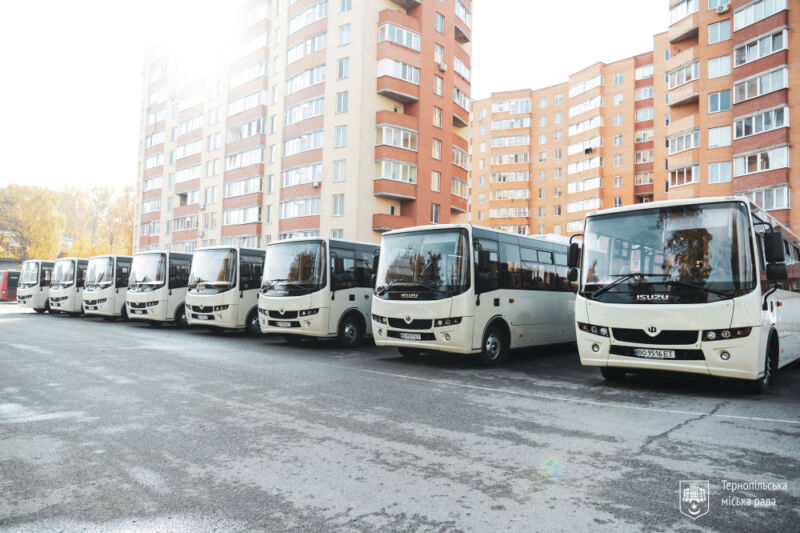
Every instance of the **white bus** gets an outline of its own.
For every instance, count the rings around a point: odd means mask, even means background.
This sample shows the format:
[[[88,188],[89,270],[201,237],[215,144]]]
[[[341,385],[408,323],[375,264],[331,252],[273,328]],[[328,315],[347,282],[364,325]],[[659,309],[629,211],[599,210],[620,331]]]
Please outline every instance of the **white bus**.
[[[85,285],[82,296],[84,314],[89,315],[99,315],[110,322],[120,317],[127,319],[126,302],[126,297],[128,282],[132,259],[130,256],[112,255],[101,255],[90,258],[88,264]]]
[[[575,308],[578,347],[582,365],[598,366],[607,380],[623,379],[626,370],[653,369],[696,373],[748,380],[755,391],[763,391],[769,384],[775,370],[800,357],[800,251],[795,237],[765,212],[742,197],[688,199],[642,204],[600,211],[586,217],[580,273],[580,283]],[[579,252],[570,248],[570,266],[578,265]],[[578,272],[573,270],[570,277],[577,278]]]
[[[187,320],[190,325],[201,325],[223,329],[245,329],[248,334],[253,335],[260,334],[257,305],[265,254],[263,250],[224,246],[200,248],[194,252],[190,272],[186,297]]]
[[[17,290],[17,299],[18,303],[24,306],[33,308],[36,312],[41,313],[49,310],[49,292],[54,264],[54,261],[27,260],[23,262],[21,273]]]
[[[373,260],[379,249],[378,245],[326,238],[311,238],[281,241],[268,245],[259,305],[261,332],[282,334],[288,343],[298,343],[305,337],[337,338],[342,345],[354,346],[371,334],[370,310],[373,287]]]
[[[88,260],[80,258],[63,258],[55,261],[49,294],[49,300],[50,312],[64,312],[75,316],[82,313],[82,297],[88,264]]]
[[[506,358],[510,349],[574,341],[574,289],[567,279],[567,238],[557,236],[523,236],[471,225],[438,225],[411,228],[383,233],[372,311],[372,325],[376,345],[396,346],[404,357],[415,357],[424,351],[440,351],[465,354],[478,353],[486,364],[497,364]]]
[[[162,251],[149,251],[134,254],[128,284],[126,300],[128,318],[132,320],[143,320],[153,326],[159,326],[164,323],[173,322],[178,328],[187,328],[188,324],[185,308],[185,300],[193,254]]]

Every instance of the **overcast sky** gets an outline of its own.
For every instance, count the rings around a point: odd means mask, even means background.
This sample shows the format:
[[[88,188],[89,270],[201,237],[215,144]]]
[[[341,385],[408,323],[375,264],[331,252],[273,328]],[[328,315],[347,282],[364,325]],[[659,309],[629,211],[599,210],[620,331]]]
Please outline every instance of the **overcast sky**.
[[[186,21],[188,16],[198,16],[225,5],[224,0],[140,0],[132,1],[92,0],[39,0],[0,2],[0,143],[0,187],[12,182],[59,188],[63,186],[134,185],[136,175],[138,134],[144,54],[148,42],[171,26],[170,20]],[[660,0],[473,0],[473,57],[472,66],[473,98],[484,98],[492,92],[530,87],[537,88],[565,81],[568,75],[598,61],[611,61],[651,50],[653,34],[667,29],[667,2]],[[206,16],[192,22],[193,35],[204,35],[203,24],[214,18]]]

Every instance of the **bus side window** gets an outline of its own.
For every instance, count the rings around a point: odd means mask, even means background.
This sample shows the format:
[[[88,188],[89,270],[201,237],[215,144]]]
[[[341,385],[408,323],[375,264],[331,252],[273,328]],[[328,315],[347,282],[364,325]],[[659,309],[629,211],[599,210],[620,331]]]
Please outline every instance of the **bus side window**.
[[[40,285],[44,287],[45,286],[50,286],[52,274],[52,267],[46,267],[42,266],[40,273]]]
[[[500,259],[499,263],[500,279],[500,288],[509,289],[521,289],[520,254],[520,249],[517,244],[501,242],[500,245]]]
[[[489,258],[489,272],[480,272],[478,268],[479,262],[478,250],[476,248],[474,257],[475,269],[477,273],[476,288],[479,293],[487,292],[495,290],[499,288],[498,268],[498,244],[496,240],[481,239],[477,239],[483,252],[488,252]]]
[[[130,264],[128,263],[123,263],[118,261],[117,263],[115,284],[116,288],[127,287],[128,283]]]
[[[757,243],[759,263],[762,268],[763,272],[765,268],[765,263],[763,245],[764,247],[763,238],[763,233],[757,233],[756,235],[757,239]]]
[[[76,286],[79,288],[83,288],[85,284],[85,279],[86,275],[87,265],[80,265],[80,263],[77,267],[77,281]]]
[[[331,257],[332,289],[337,290],[350,288],[356,285],[355,258],[355,251],[341,248],[335,248],[331,247]]]
[[[355,275],[356,279],[356,286],[364,288],[372,288],[372,260],[374,252],[374,247],[357,246],[356,253]]]
[[[169,266],[169,279],[168,288],[172,289],[183,288],[188,285],[188,277],[190,265],[189,261],[178,259],[171,259]]]

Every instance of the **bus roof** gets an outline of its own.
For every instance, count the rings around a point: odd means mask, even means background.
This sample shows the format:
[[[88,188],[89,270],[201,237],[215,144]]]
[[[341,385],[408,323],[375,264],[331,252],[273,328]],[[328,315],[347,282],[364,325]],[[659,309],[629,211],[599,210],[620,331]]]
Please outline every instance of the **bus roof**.
[[[244,247],[237,246],[231,245],[217,245],[213,246],[202,247],[195,249],[195,252],[206,250],[213,250],[217,249],[230,250],[234,250],[247,252],[258,253],[263,253],[266,251],[264,249]]]
[[[416,226],[400,229],[385,232],[384,235],[389,235],[417,231],[432,231],[444,229],[468,229],[473,228],[516,237],[535,239],[563,245],[568,245],[570,240],[568,236],[552,234],[541,234],[523,235],[510,232],[489,227],[472,224],[432,224],[428,225]]]
[[[88,259],[92,259],[101,258],[107,257],[114,258],[131,258],[132,256],[116,254],[102,254],[94,256],[93,256]]]
[[[302,237],[279,240],[268,243],[267,247],[279,244],[293,242],[323,241],[329,242],[333,241],[370,246],[380,247],[380,243],[371,243],[369,242],[344,239],[329,237]]]
[[[132,255],[135,257],[139,255],[152,254],[164,254],[178,256],[184,256],[191,257],[193,252],[173,252],[162,249],[158,249],[156,250],[149,250],[138,252]]]

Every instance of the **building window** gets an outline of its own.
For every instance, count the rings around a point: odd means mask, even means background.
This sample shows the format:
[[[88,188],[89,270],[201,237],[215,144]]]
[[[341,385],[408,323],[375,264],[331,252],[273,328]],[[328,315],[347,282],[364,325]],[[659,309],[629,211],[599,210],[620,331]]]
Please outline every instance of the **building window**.
[[[347,57],[338,59],[337,72],[337,79],[342,80],[340,79],[345,79],[349,77],[349,57]]]
[[[636,122],[640,122],[654,119],[654,107],[649,107],[636,110]]]
[[[484,124],[479,126],[479,135],[483,136],[487,134],[487,128],[486,124]]]
[[[636,152],[636,164],[648,163],[653,161],[653,156],[654,152],[652,148],[648,150],[642,150]]]
[[[416,51],[420,51],[420,35],[390,24],[384,24],[379,29],[379,42],[388,41],[412,49]]]
[[[636,137],[635,142],[638,143],[652,141],[654,137],[654,132],[653,128],[649,128],[636,131]]]
[[[562,158],[562,149],[560,148],[558,148],[554,150],[554,160],[561,160]]]
[[[352,8],[352,0],[341,0],[341,12],[346,12],[351,10]]]
[[[349,91],[344,91],[337,93],[337,113],[343,113],[349,110]]]
[[[442,150],[442,141],[434,138],[432,141],[432,156],[434,159],[441,160]]]
[[[443,109],[433,106],[433,124],[435,127],[442,128],[443,120]]]
[[[542,217],[546,216],[546,208],[542,206],[541,206],[537,208],[537,215],[538,217]]]
[[[440,192],[441,182],[441,173],[437,171],[432,171],[431,182],[431,190],[436,192]]]
[[[341,46],[349,44],[351,40],[351,29],[350,24],[346,24],[339,27],[339,40],[338,44]]]
[[[545,151],[543,151],[539,153],[538,157],[538,161],[541,162],[545,162],[546,160],[546,156],[547,152]]]
[[[554,139],[555,141],[559,141],[563,139],[563,132],[562,130],[558,130],[554,132]]]
[[[621,188],[623,185],[623,177],[621,176],[615,176],[613,180],[613,187],[616,188]]]
[[[333,181],[338,182],[345,181],[346,177],[346,160],[338,160],[334,162],[334,174]]]
[[[736,139],[745,137],[784,127],[788,125],[788,116],[789,118],[788,108],[784,107],[780,107],[735,121],[734,126],[734,134]]]
[[[623,102],[623,97],[624,99],[623,93],[616,93],[614,97],[614,105],[621,105]]]
[[[541,200],[546,199],[546,191],[544,188],[540,188],[539,190],[538,188],[538,199]]]
[[[742,193],[759,206],[766,210],[783,209],[787,209],[790,207],[789,194],[789,189],[787,185],[780,185],[782,186],[766,188]]]
[[[751,3],[746,7],[737,11],[734,15],[734,31],[737,31],[769,17],[778,12],[787,9],[788,4],[788,0],[758,0]]]
[[[723,127],[711,128],[708,130],[709,134],[709,148],[717,148],[731,145],[731,126],[721,126]]]
[[[719,42],[725,41],[730,39],[730,19],[728,19],[723,21],[708,25],[708,44],[713,44]]]
[[[545,134],[540,134],[539,137],[539,141],[538,141],[540,145],[542,144],[546,144],[547,142],[547,135]]]
[[[347,145],[347,126],[345,125],[343,126],[337,126],[335,130],[335,147],[343,147]]]
[[[440,220],[440,205],[432,202],[431,207],[431,218],[430,222],[433,224],[438,224]]]
[[[333,229],[331,232],[331,238],[338,239],[342,239],[344,238],[344,234],[343,229]]]
[[[444,62],[443,55],[444,57],[444,48],[440,45],[435,43],[434,48],[434,60],[435,62],[440,64]]]
[[[623,83],[624,81],[624,74],[619,72],[614,74],[614,83],[615,85],[619,85]]]
[[[378,77],[385,76],[389,76],[418,85],[419,85],[420,68],[389,58],[383,58],[378,61]]]
[[[635,174],[635,185],[639,186],[640,185],[646,185],[653,184],[653,171],[646,171],[644,172],[639,172]]]
[[[679,21],[693,13],[697,12],[699,8],[699,4],[698,0],[681,0],[670,7],[670,25],[671,25]]]
[[[614,167],[621,167],[623,163],[623,155],[619,154],[614,156]]]
[[[709,94],[709,113],[714,113],[723,111],[727,111],[731,109],[731,90],[725,90],[718,92]]]
[[[624,116],[623,113],[616,113],[614,116],[614,125],[617,126],[622,125]]]
[[[614,141],[613,139],[614,146],[622,146],[623,144],[623,135],[621,134],[619,134],[614,136]]]
[[[556,124],[560,124],[563,120],[563,116],[562,112],[556,112],[554,116],[554,123]]]
[[[765,36],[737,48],[734,50],[735,64],[737,67],[756,60],[781,50],[786,49],[788,37],[788,30],[784,29],[770,35]]]
[[[714,163],[709,164],[709,184],[720,183],[726,183],[731,181],[731,172],[732,166],[730,161]]]
[[[651,86],[641,87],[636,89],[635,98],[636,101],[642,101],[640,100],[650,99],[654,97],[654,88],[651,84]]]
[[[444,16],[437,12],[435,15],[435,30],[440,33],[444,35],[444,28],[445,20]]]
[[[540,116],[539,121],[539,126],[541,127],[545,127],[547,124],[547,117],[543,115],[544,116]]]
[[[776,70],[755,76],[744,81],[734,84],[735,103],[739,103],[754,98],[788,87],[788,69],[784,66]]]
[[[546,97],[541,97],[543,98],[540,98],[539,108],[542,109],[546,108],[548,104],[548,101]]]
[[[669,171],[669,187],[674,187],[699,182],[699,165],[695,165],[691,166]]]
[[[730,55],[726,55],[721,57],[713,58],[708,60],[708,78],[712,79],[725,76],[730,75],[731,69]]]
[[[635,73],[635,77],[636,81],[644,79],[651,78],[654,76],[654,65],[652,64],[641,66],[636,68]]]
[[[443,78],[437,75],[434,75],[434,93],[439,96],[443,96]],[[483,113],[485,113],[485,110],[482,110]]]
[[[789,150],[787,146],[783,146],[756,153],[740,156],[734,158],[734,176],[736,177],[775,169],[788,167],[789,163]]]
[[[557,94],[555,97],[555,105],[561,105],[563,102],[563,95],[561,94]]]
[[[699,129],[685,133],[679,134],[668,139],[668,150],[670,155],[699,147]]]
[[[375,161],[375,179],[386,179],[405,182],[415,184],[417,183],[417,168],[415,164],[400,161],[385,159]]]
[[[332,216],[344,216],[344,194],[338,194],[333,196],[333,207]]]

